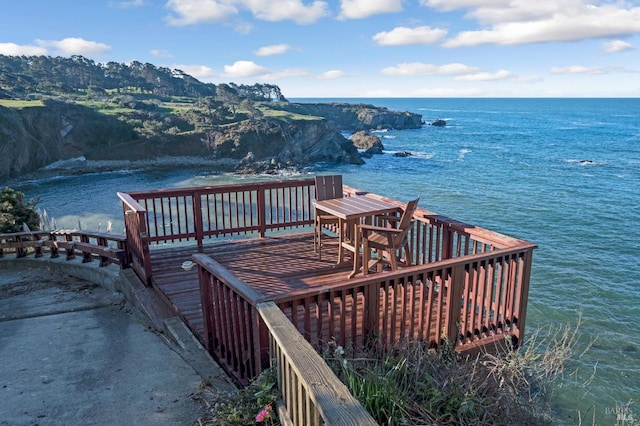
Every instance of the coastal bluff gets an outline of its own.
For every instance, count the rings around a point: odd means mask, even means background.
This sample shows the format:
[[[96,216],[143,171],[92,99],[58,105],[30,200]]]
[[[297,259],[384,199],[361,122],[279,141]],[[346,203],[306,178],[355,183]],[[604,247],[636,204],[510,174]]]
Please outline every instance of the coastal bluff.
[[[385,107],[379,107],[369,104],[333,103],[278,103],[271,108],[279,109],[304,115],[323,117],[339,129],[343,131],[352,131],[390,129],[400,130],[421,128],[423,124],[422,115],[404,111],[400,112],[390,110]]]
[[[248,173],[268,173],[280,170],[307,167],[319,162],[363,164],[364,160],[354,144],[343,136],[342,132],[386,128],[402,129],[417,128],[422,125],[422,117],[418,114],[391,111],[385,108],[362,104],[311,104],[276,102],[268,104],[272,111],[286,111],[292,114],[283,116],[265,114],[202,130],[194,129],[179,123],[177,127],[185,130],[173,133],[146,133],[114,115],[106,115],[77,103],[47,100],[43,106],[15,109],[0,106],[0,179],[11,179],[38,172],[70,174],[126,168],[133,162],[140,162],[153,167],[155,161],[176,164],[187,158],[202,165],[210,165],[213,171]]]

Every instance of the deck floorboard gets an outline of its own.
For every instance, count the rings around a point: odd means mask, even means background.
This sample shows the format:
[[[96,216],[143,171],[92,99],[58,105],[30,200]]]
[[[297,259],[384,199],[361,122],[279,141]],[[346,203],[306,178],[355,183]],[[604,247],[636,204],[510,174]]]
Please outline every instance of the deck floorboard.
[[[344,264],[337,265],[338,253],[337,244],[329,238],[323,237],[322,260],[313,249],[313,233],[307,233],[294,236],[278,237],[240,241],[233,241],[204,245],[201,253],[206,254],[225,267],[238,278],[266,296],[278,296],[298,290],[347,281],[352,265],[347,255]],[[191,260],[192,255],[198,253],[197,247],[192,245],[151,250],[151,262],[153,266],[153,275],[152,282],[176,313],[182,317],[190,328],[201,338],[203,330],[199,285],[196,268],[186,271],[181,266],[184,261]]]

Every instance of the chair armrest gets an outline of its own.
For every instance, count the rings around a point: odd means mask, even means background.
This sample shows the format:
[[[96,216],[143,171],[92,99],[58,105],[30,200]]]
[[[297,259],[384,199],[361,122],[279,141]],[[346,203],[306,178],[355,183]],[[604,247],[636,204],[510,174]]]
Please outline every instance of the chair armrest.
[[[404,231],[398,229],[385,227],[374,226],[374,225],[361,224],[357,226],[363,233],[364,234],[368,233],[369,231],[373,232],[386,233],[400,233]]]
[[[357,226],[359,227],[357,228],[364,229],[365,229],[369,231],[382,232],[401,232],[401,230],[399,229],[392,228],[388,228],[385,226],[379,226],[362,224]]]

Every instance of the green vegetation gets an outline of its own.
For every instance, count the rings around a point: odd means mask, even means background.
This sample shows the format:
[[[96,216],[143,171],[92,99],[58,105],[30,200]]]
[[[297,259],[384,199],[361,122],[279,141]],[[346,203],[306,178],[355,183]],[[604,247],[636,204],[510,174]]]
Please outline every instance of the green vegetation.
[[[579,350],[579,332],[582,321],[580,317],[575,325],[551,326],[537,330],[520,348],[510,347],[511,339],[505,338],[506,349],[497,349],[471,357],[463,357],[454,350],[452,344],[445,339],[437,349],[430,348],[423,342],[407,342],[386,353],[373,352],[356,354],[349,348],[344,348],[330,340],[322,352],[324,359],[351,392],[380,425],[507,425],[545,426],[556,424],[550,402],[556,393],[563,390],[562,378],[566,368],[571,366],[573,359],[582,355],[589,349],[594,340]],[[268,369],[248,387],[232,395],[219,395],[206,388],[202,398],[209,406],[208,413],[195,424],[212,426],[255,424],[258,414],[267,415],[264,424],[280,424],[275,415],[275,403],[280,397],[276,388],[276,375]],[[630,412],[630,404],[618,407],[621,412]]]
[[[199,418],[195,424],[201,426],[231,426],[236,425],[241,426],[255,424],[280,425],[276,410],[276,402],[280,397],[276,384],[278,379],[272,370],[266,370],[247,387],[231,395],[223,395],[215,394],[208,386],[203,389],[203,400],[209,407],[208,412]]]
[[[38,200],[25,201],[23,193],[6,186],[0,193],[0,233],[8,233],[21,232],[23,229],[23,224],[26,224],[30,230],[34,230],[39,229],[40,223],[39,217],[35,207]]]
[[[239,85],[233,83],[216,85],[202,82],[181,71],[134,61],[129,64],[110,62],[103,65],[78,55],[70,58],[39,56],[10,56],[0,55],[0,105],[10,108],[19,109],[35,106],[54,106],[56,102],[71,103],[91,109],[107,119],[114,117],[131,128],[138,137],[163,139],[169,136],[194,132],[208,132],[218,127],[243,120],[270,117],[296,119],[309,119],[302,115],[270,111],[269,104],[275,101],[287,102],[278,86],[269,84]],[[133,139],[130,135],[122,141]]]
[[[22,100],[4,99],[0,99],[0,106],[8,108],[20,109],[32,107],[41,107],[45,105],[41,100]]]
[[[573,356],[580,355],[577,351],[579,322],[576,326],[551,327],[537,331],[522,348],[509,347],[511,339],[504,340],[508,350],[483,353],[475,357],[463,357],[453,350],[453,346],[445,340],[437,349],[431,349],[420,342],[409,342],[388,353],[355,354],[330,341],[322,354],[332,369],[380,425],[554,425],[550,401],[554,394],[561,386],[560,380],[566,366]]]

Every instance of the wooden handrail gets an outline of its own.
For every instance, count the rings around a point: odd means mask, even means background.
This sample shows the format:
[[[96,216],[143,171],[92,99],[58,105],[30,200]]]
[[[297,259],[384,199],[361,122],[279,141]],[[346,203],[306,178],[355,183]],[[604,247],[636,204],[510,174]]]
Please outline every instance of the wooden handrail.
[[[0,234],[0,257],[4,257],[4,251],[8,249],[14,250],[17,257],[25,257],[28,253],[26,249],[33,249],[34,257],[39,258],[48,250],[51,258],[59,258],[59,249],[66,249],[66,260],[74,259],[77,252],[82,254],[83,262],[89,262],[98,257],[102,267],[114,262],[119,264],[121,268],[127,268],[130,264],[130,260],[126,236],[121,234],[99,232],[68,230],[55,230],[53,231],[36,231]]]
[[[378,425],[373,418],[351,394],[346,386],[339,380],[313,347],[308,343],[274,302],[270,302],[258,303],[256,307],[269,332],[272,368],[277,372],[278,386],[289,418],[294,425],[306,426],[325,425]]]
[[[204,345],[209,352],[215,355],[232,376],[244,385],[261,373],[268,363],[268,342],[255,307],[256,303],[262,299],[262,295],[242,281],[217,262],[204,254],[195,254],[191,257],[198,267],[198,272],[204,328]]]
[[[117,195],[122,202],[126,236],[127,237],[128,255],[133,269],[141,280],[145,285],[150,285],[151,281],[151,263],[149,249],[148,218],[146,209],[127,193],[118,192]]]

